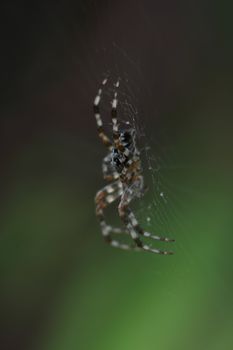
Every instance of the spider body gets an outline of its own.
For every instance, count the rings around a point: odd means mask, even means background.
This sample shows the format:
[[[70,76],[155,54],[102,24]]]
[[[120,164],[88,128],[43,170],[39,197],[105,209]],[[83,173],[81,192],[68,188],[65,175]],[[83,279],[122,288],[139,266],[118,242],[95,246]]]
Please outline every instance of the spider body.
[[[106,242],[112,246],[126,250],[130,249],[137,250],[142,250],[162,255],[173,254],[169,251],[165,251],[151,247],[143,242],[141,238],[144,237],[159,241],[172,242],[175,240],[164,237],[157,236],[143,230],[139,224],[134,214],[129,206],[132,200],[138,197],[143,197],[145,190],[140,157],[140,153],[136,144],[136,130],[132,127],[121,130],[118,123],[117,116],[117,104],[118,102],[116,89],[113,97],[111,114],[113,131],[112,140],[106,134],[103,129],[103,123],[101,118],[99,105],[101,100],[102,90],[108,79],[105,79],[102,83],[102,88],[100,88],[94,102],[94,114],[96,119],[98,134],[103,143],[108,148],[108,154],[103,158],[102,169],[104,179],[109,182],[104,188],[97,192],[95,199],[96,207],[96,215],[99,220],[102,234]],[[119,200],[118,213],[124,226],[123,229],[119,228],[115,228],[107,224],[104,217],[104,209],[116,200]],[[120,234],[126,234],[132,237],[133,243],[132,245],[121,243],[117,240],[113,239],[113,235],[118,235]],[[115,89],[119,88],[119,80],[115,85]]]
[[[136,147],[135,134],[134,129],[130,129],[120,133],[119,142],[116,147],[113,147],[111,154],[111,158],[112,164],[116,172],[118,173],[122,183],[128,182],[129,185],[133,179],[133,175],[141,173],[141,165],[139,161],[139,152]],[[134,160],[138,159],[137,163]],[[137,164],[137,168],[136,165]]]

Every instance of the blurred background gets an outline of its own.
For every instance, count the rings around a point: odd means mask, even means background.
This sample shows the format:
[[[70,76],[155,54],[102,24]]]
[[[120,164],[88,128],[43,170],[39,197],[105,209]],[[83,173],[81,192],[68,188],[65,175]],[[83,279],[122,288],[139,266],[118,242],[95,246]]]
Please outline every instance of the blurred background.
[[[233,242],[232,139],[232,4],[227,1],[172,1],[42,0],[38,1],[4,1],[1,6],[1,37],[0,152],[1,156],[0,267],[0,347],[4,350],[73,350],[206,349],[233,349],[233,269],[232,246]],[[111,77],[103,96],[102,111],[106,129],[110,132],[110,103],[113,92],[113,83],[121,77],[119,114],[120,120],[133,122],[137,128],[145,175],[149,190],[143,199],[134,203],[133,207],[145,229],[151,232],[176,238],[176,242],[170,245],[160,244],[156,246],[174,250],[174,256],[159,256],[145,253],[125,252],[108,247],[103,241],[95,214],[94,195],[104,184],[101,173],[101,162],[106,152],[97,135],[92,109],[93,100],[102,80],[107,76]],[[109,222],[118,222],[116,207],[106,213]]]

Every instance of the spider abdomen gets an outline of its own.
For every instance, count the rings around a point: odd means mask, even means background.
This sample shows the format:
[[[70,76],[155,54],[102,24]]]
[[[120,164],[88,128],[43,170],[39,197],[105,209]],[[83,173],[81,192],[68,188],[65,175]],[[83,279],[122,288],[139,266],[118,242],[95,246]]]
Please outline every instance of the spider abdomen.
[[[124,168],[128,160],[128,157],[124,156],[126,155],[120,151],[116,148],[113,148],[111,156],[111,162],[116,171],[120,174]]]

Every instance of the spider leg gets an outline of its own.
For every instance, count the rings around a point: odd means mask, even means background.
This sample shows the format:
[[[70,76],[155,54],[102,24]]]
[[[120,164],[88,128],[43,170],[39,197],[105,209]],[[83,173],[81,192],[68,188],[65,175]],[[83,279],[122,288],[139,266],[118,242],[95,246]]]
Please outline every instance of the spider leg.
[[[152,234],[148,232],[143,230],[141,226],[139,225],[137,220],[134,214],[130,208],[128,206],[127,210],[129,219],[130,219],[131,224],[135,231],[139,233],[141,235],[145,237],[150,238],[154,240],[166,242],[173,242],[176,240],[167,237],[163,237],[155,235]]]
[[[94,104],[93,106],[95,119],[96,119],[98,134],[101,140],[105,146],[111,150],[112,148],[112,143],[109,138],[105,133],[103,129],[103,123],[101,118],[99,105],[101,100],[102,90],[102,88],[101,88],[100,88],[94,100]],[[102,83],[102,87],[107,83],[107,79],[104,79]]]
[[[128,207],[126,209],[127,215],[130,219],[127,224],[131,230],[132,227],[138,234],[143,236],[147,238],[150,238],[154,240],[166,242],[176,242],[174,241],[176,240],[165,237],[154,235],[148,232],[143,230],[143,228],[139,225],[137,220],[134,214],[130,208]],[[112,232],[118,234],[129,234],[129,232],[118,228],[114,228]]]
[[[114,143],[116,146],[119,141],[119,137],[120,135],[119,131],[119,127],[117,117],[117,106],[118,102],[117,95],[118,97],[117,92],[114,92],[114,97],[112,101],[112,107],[111,114],[113,130],[113,135]],[[115,85],[116,88],[120,87],[119,86],[119,79]]]
[[[113,181],[118,179],[119,178],[119,174],[116,171],[112,165],[111,160],[112,162],[112,156],[110,152],[103,160],[102,166],[103,176],[105,180],[109,181]]]
[[[115,247],[126,250],[133,249],[130,245],[118,242],[117,240],[112,239],[111,234],[112,233],[116,234],[125,233],[119,228],[114,228],[108,225],[107,224],[104,217],[104,209],[109,205],[112,203],[122,195],[122,185],[120,181],[119,180],[115,182],[106,186],[96,194],[95,200],[96,204],[96,214],[99,220],[102,234],[106,242],[112,246]]]
[[[114,95],[112,102],[111,116],[112,120],[113,134],[114,146],[122,152],[126,151],[125,150],[125,148],[120,141],[120,136],[119,125],[117,117],[117,112],[118,98],[118,94],[115,90]],[[118,89],[120,84],[120,83],[119,79],[115,84],[115,88]]]
[[[120,218],[121,218],[137,247],[137,249],[139,249],[158,254],[167,255],[173,254],[173,253],[169,251],[165,251],[158,249],[152,248],[144,243],[141,239],[140,236],[148,237],[156,240],[168,242],[174,241],[168,238],[156,236],[150,234],[150,233],[146,232],[139,226],[138,222],[135,217],[135,216],[129,207],[129,205],[132,200],[135,197],[133,188],[129,188],[127,189],[126,189],[118,208]],[[134,186],[139,186],[135,182]]]

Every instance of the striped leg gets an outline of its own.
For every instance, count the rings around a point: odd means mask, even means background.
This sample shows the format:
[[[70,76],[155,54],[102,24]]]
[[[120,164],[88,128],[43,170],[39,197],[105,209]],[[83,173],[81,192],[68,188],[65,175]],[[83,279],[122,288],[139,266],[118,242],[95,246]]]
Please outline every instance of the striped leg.
[[[139,225],[137,220],[134,214],[130,208],[128,207],[127,209],[128,217],[132,226],[137,233],[145,237],[150,238],[154,240],[166,242],[173,242],[176,240],[165,237],[162,237],[155,235],[152,234],[143,230],[141,226]]]
[[[117,109],[118,101],[117,96],[118,98],[118,94],[116,91],[114,94],[114,97],[112,101],[112,106],[111,115],[112,119],[113,135],[114,144],[115,148],[122,152],[127,158],[129,154],[129,150],[123,145],[121,139],[120,141],[120,136],[119,125],[117,117]],[[119,80],[118,80],[115,85],[115,88],[118,89],[120,84]]]
[[[129,207],[128,207],[132,199],[134,198],[132,189],[127,189],[124,194],[118,208],[120,216],[127,229],[135,243],[138,251],[138,249],[139,249],[158,254],[166,255],[170,255],[174,253],[169,251],[165,251],[158,249],[151,248],[151,247],[143,243],[143,242],[140,237],[141,236],[142,236],[154,239],[160,241],[170,242],[175,241],[168,238],[164,237],[155,236],[149,233],[144,231],[139,225],[135,217],[135,216]]]
[[[117,119],[117,106],[118,102],[117,95],[117,91],[116,93],[115,91],[114,96],[112,103],[112,107],[111,114],[112,119],[113,135],[114,143],[118,142],[120,134],[119,131],[119,127]],[[119,79],[115,85],[116,88],[120,87],[119,86]]]
[[[97,94],[94,100],[94,106],[93,104],[94,114],[96,119],[98,134],[103,143],[107,148],[112,149],[112,144],[109,138],[105,133],[103,129],[103,123],[101,118],[99,105],[101,100],[102,90],[102,89],[107,82],[107,79],[104,79],[102,83],[102,88],[99,89]]]
[[[120,181],[117,181],[112,184],[110,184],[106,186],[96,194],[95,203],[96,201],[96,214],[99,220],[102,234],[106,242],[112,246],[115,247],[126,250],[128,250],[132,248],[131,246],[123,243],[118,242],[117,240],[113,240],[110,233],[119,234],[123,231],[119,228],[114,228],[108,225],[107,224],[105,220],[103,211],[108,205],[112,203],[122,195],[122,185]]]
[[[115,169],[112,165],[112,156],[110,152],[103,160],[102,166],[103,176],[105,180],[110,181],[114,181],[118,179],[119,178],[119,174],[117,173]]]

